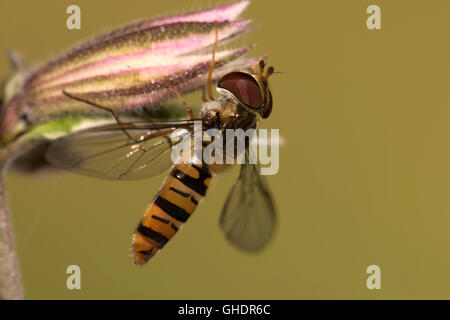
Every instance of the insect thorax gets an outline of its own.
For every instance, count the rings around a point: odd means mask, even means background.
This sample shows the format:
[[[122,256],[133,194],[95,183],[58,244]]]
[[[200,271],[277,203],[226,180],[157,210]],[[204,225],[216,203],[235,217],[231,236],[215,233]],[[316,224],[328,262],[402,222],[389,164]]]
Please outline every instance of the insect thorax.
[[[221,141],[222,147],[221,151],[218,153],[213,152],[215,157],[222,159],[221,164],[216,163],[209,166],[212,171],[217,172],[223,171],[230,165],[226,164],[226,157],[236,159],[241,156],[249,146],[250,140],[246,133],[248,129],[256,129],[258,122],[259,116],[248,111],[241,106],[239,102],[235,101],[233,98],[222,94],[218,99],[207,102],[203,105],[200,114],[203,121],[204,130],[213,129],[218,129],[223,137]],[[216,141],[213,136],[209,142],[203,142],[203,148]],[[239,148],[238,145],[243,146],[243,149]],[[228,129],[233,129],[230,133]]]
[[[218,99],[204,103],[200,112],[200,116],[204,121],[206,127],[205,129],[215,128],[221,130],[224,134],[226,129],[243,129],[244,131],[251,128],[255,129],[258,124],[258,116],[241,107],[239,103],[232,98],[222,94]]]

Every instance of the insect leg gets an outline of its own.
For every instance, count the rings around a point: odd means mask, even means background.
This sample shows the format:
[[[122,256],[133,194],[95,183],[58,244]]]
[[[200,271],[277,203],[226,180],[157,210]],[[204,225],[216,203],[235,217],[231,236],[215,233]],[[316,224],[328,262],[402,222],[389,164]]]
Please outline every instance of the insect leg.
[[[192,110],[188,105],[184,99],[180,94],[176,88],[171,84],[167,81],[166,81],[167,83],[171,88],[177,96],[178,98],[182,103],[186,109],[188,114],[188,116],[190,120],[194,120],[195,118]]]
[[[210,100],[214,100],[212,85],[212,74],[214,69],[215,61],[215,55],[218,43],[218,32],[217,21],[215,21],[215,40],[212,53],[212,59],[210,67],[208,74],[207,87],[208,96]]]
[[[205,85],[202,89],[202,100],[203,102],[207,102],[208,100],[207,94],[206,90],[207,91],[206,87]]]
[[[63,89],[62,93],[68,97],[68,98],[85,103],[91,106],[110,112],[118,124],[123,124],[119,116],[115,110],[111,108],[103,106],[85,99],[75,96],[71,94],[64,90]],[[121,130],[129,137],[129,138],[133,140],[132,136],[124,129]]]

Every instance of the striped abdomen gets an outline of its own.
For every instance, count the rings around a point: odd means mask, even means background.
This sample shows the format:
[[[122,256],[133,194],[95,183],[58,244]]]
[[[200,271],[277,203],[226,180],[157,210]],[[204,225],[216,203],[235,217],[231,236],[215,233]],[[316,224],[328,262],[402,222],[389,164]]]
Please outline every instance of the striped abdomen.
[[[208,168],[184,163],[175,166],[166,180],[161,189],[147,210],[133,237],[134,260],[135,264],[144,264],[161,249],[175,234],[187,220],[194,211],[199,203],[205,195],[211,179],[211,175]]]

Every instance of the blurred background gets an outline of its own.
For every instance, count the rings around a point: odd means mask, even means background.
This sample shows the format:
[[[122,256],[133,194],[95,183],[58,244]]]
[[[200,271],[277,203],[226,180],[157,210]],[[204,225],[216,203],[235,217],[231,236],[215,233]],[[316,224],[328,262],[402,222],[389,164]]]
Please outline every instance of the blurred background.
[[[271,79],[274,107],[272,115],[262,126],[279,129],[286,142],[280,151],[280,172],[267,178],[277,203],[279,223],[274,241],[259,255],[246,255],[227,243],[218,226],[219,215],[227,194],[238,174],[236,169],[220,176],[201,205],[183,229],[158,255],[142,268],[133,266],[129,252],[132,232],[163,181],[164,175],[138,182],[102,181],[65,172],[29,176],[10,171],[6,183],[26,299],[338,299],[450,298],[450,252],[447,248],[450,241],[450,99],[449,91],[450,51],[448,15],[449,1],[385,1],[279,0],[275,2],[254,0],[243,15],[261,26],[242,41],[259,43],[252,55],[269,54],[269,63],[282,72]],[[111,1],[1,0],[0,5],[0,53],[11,48],[20,51],[33,63],[43,61],[82,39],[136,19],[200,9],[229,2],[205,0],[151,1],[138,0]],[[66,29],[66,7],[71,4],[80,5],[82,13],[82,30]],[[81,267],[81,290],[67,290],[65,269],[73,263]],[[380,5],[382,30],[368,30],[366,8],[372,4]],[[381,267],[381,290],[368,290],[366,269],[370,264]],[[0,60],[0,75],[6,76],[10,71],[5,54]]]

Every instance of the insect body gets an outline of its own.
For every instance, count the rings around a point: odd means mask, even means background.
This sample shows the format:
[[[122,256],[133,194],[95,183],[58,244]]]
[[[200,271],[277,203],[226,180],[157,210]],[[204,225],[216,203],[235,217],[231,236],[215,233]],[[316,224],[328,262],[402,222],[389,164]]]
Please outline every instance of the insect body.
[[[211,179],[211,175],[208,167],[184,163],[175,166],[166,180],[162,188],[153,201],[147,210],[133,237],[134,249],[134,262],[137,264],[143,264],[160,250],[175,234],[187,220],[194,211],[201,200],[205,195]]]
[[[134,246],[134,260],[136,264],[143,264],[160,250],[175,234],[187,220],[196,208],[200,201],[205,195],[212,176],[210,172],[221,171],[227,166],[214,165],[208,166],[203,164],[199,166],[191,163],[183,163],[174,167],[166,181],[145,214],[135,233],[133,240]],[[253,109],[259,110],[263,117],[267,117],[271,110],[271,97],[267,87],[267,77],[263,75],[261,70],[258,78],[251,74],[242,72],[233,72],[223,77],[219,82],[219,89],[223,95],[219,98],[211,101],[203,106],[201,113],[204,123],[222,131],[233,128],[249,129],[257,126],[258,115]],[[233,212],[225,212],[224,217],[230,214],[236,214]],[[273,210],[273,205],[269,204],[268,210]],[[252,243],[246,243],[245,247],[251,247]],[[229,199],[235,201],[240,199]],[[261,69],[265,68],[261,64]],[[264,238],[264,234],[260,235]]]
[[[223,132],[228,129],[252,129],[257,127],[260,119],[269,117],[272,109],[272,98],[268,84],[268,78],[273,72],[273,67],[264,70],[264,62],[260,61],[259,70],[236,71],[226,74],[218,83],[218,90],[221,95],[215,100],[210,93],[210,100],[203,105],[199,119],[194,119],[189,108],[190,119],[184,120],[162,121],[124,122],[115,117],[118,123],[92,128],[55,140],[47,153],[47,159],[55,165],[80,173],[108,179],[130,180],[150,177],[160,173],[171,166],[170,153],[174,146],[169,136],[179,129],[184,129],[189,133],[194,132],[194,120],[202,120],[203,131],[213,128]],[[169,176],[147,210],[133,237],[134,263],[143,264],[163,248],[188,219],[204,196],[214,173],[224,170],[229,165],[217,164],[194,164],[188,161],[174,166]],[[220,225],[229,241],[239,247],[248,251],[256,251],[262,248],[272,236],[276,220],[274,204],[266,183],[259,172],[257,164],[244,163],[241,167],[241,173],[227,199],[221,215]],[[211,75],[215,63],[211,63],[208,85],[211,86]],[[83,101],[95,106],[93,102]]]

